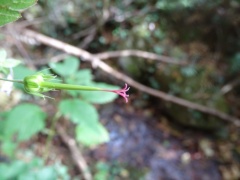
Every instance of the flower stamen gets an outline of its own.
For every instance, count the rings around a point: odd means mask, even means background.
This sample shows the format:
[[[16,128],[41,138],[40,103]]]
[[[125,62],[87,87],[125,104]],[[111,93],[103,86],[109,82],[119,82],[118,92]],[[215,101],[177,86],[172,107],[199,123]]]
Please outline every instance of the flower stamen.
[[[117,94],[121,96],[125,99],[125,100],[127,104],[128,100],[129,94],[128,96],[127,91],[131,88],[129,87],[128,86],[125,82],[125,87],[123,89],[117,90],[105,90],[105,89],[102,91],[112,92]]]

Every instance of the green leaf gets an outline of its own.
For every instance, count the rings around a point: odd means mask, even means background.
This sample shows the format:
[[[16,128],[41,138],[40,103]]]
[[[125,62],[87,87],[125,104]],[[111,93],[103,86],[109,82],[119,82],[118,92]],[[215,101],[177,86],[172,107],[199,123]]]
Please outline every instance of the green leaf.
[[[110,165],[107,164],[107,163],[99,161],[99,163],[98,161],[96,165],[95,163],[96,173],[94,175],[94,180],[98,180],[109,179],[108,177],[110,169]]]
[[[26,157],[26,162],[24,161],[16,160],[12,160],[11,162],[4,164],[5,163],[0,163],[0,179],[3,180],[11,179],[11,180],[15,179],[20,180],[38,180],[42,179],[47,180],[59,179],[64,180],[69,180],[70,178],[67,171],[67,167],[63,165],[58,163],[48,166],[44,166],[44,160],[37,157],[35,157],[29,161],[29,156],[27,159]]]
[[[92,103],[101,104],[112,102],[114,100],[118,97],[118,95],[114,93],[109,92],[95,91],[79,91],[79,93],[82,97],[85,100]],[[100,88],[113,90],[116,89],[120,89],[120,87],[111,85],[104,83],[95,83],[93,82],[87,85],[91,86],[98,87]]]
[[[7,113],[8,112],[3,111],[5,112],[1,112],[0,110],[0,141],[2,137],[3,136],[5,123],[7,121],[5,121]]]
[[[9,156],[9,157],[13,157],[15,151],[17,147],[17,144],[13,142],[10,140],[4,139],[2,143],[1,149],[3,153]]]
[[[0,49],[0,61],[5,61],[6,57],[7,59],[7,54],[6,50],[2,49]]]
[[[17,175],[23,173],[26,169],[27,168],[25,163],[21,161],[15,161],[9,165],[7,164],[0,164],[0,179],[16,179]]]
[[[62,62],[56,63],[52,63],[54,62],[49,63],[49,67],[53,69],[53,71],[57,73],[59,75],[63,77],[67,77],[73,75],[75,74],[73,73],[76,73],[79,67],[80,63],[79,59],[75,57],[71,56],[67,58]]]
[[[2,6],[0,6],[0,26],[7,24],[7,23],[15,21],[21,17],[20,13],[16,11],[12,10]]]
[[[99,144],[104,143],[109,141],[109,135],[107,131],[103,125],[99,123],[92,123],[94,124],[84,125],[78,125],[76,128],[76,139],[81,143],[86,146],[95,146]]]
[[[11,68],[12,68],[20,64],[21,62],[21,61],[11,58],[9,58],[4,61],[0,61],[0,67]]]
[[[31,6],[37,2],[37,0],[0,0],[1,6],[7,7],[11,9],[18,10],[22,10],[27,8]]]
[[[77,72],[73,74],[73,75],[66,79],[66,83],[72,84],[87,85],[92,81],[93,77],[90,69],[82,69]],[[77,97],[79,95],[79,91],[77,91],[67,90],[67,93],[72,96],[75,97]]]
[[[12,137],[16,132],[17,134],[17,140],[20,141],[28,140],[29,139],[43,129],[44,129],[45,125],[44,118],[45,120],[46,115],[39,107],[33,104],[29,104],[28,103],[24,104],[21,104],[15,107],[7,114],[5,127],[4,128],[4,133],[5,137]]]
[[[1,163],[0,166],[0,179],[9,179],[9,175],[7,174],[9,167],[8,168],[7,164]]]
[[[98,121],[98,114],[94,106],[83,101],[79,100],[64,100],[60,102],[59,109],[61,113],[69,118],[70,120],[78,125],[76,128],[76,137],[78,141],[87,146],[93,146],[101,143],[106,142],[109,140],[109,136],[107,131]]]
[[[76,100],[76,99],[74,100],[65,100],[61,101],[59,105],[59,109],[62,114],[66,116],[73,122],[79,124],[93,124],[98,122],[98,114],[95,108],[95,107],[88,103],[80,100]]]
[[[8,68],[4,68],[0,66],[0,72],[1,72],[6,75],[10,74],[9,73],[9,69]]]
[[[10,22],[12,22],[20,18],[21,16],[19,11],[27,8],[31,6],[36,3],[36,0],[0,0],[0,26],[4,25]]]
[[[36,71],[30,69],[23,65],[19,65],[19,66],[13,68],[14,74],[14,79],[22,79],[26,77],[27,76],[32,75],[36,73]]]
[[[66,79],[67,83],[72,84],[87,85],[92,81],[93,77],[90,69],[82,69],[80,70],[71,76],[70,78]]]
[[[56,172],[58,175],[58,179],[65,180],[70,180],[70,176],[68,174],[68,169],[65,165],[58,163],[57,162],[54,166],[54,168]]]
[[[22,62],[20,61],[12,58],[8,58],[7,60],[7,54],[6,50],[2,49],[0,49],[0,68],[12,68],[16,66]]]
[[[42,179],[47,180],[53,180],[58,179],[56,171],[53,166],[46,166],[48,167],[44,167],[40,169],[32,171],[30,169],[25,173],[20,174],[18,179],[21,180],[31,180],[35,179],[38,180]]]
[[[30,69],[23,65],[18,65],[20,66],[17,66],[13,68],[14,74],[14,79],[18,79],[21,80],[25,77],[29,75],[32,75],[36,73],[36,71]],[[14,83],[14,85],[15,87],[20,89],[23,90],[24,90],[23,84],[18,83]]]

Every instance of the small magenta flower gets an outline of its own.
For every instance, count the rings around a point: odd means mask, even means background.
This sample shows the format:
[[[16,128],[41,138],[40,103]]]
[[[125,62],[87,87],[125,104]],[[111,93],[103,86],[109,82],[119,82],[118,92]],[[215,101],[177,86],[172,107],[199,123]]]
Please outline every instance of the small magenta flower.
[[[125,82],[125,87],[123,89],[117,90],[106,90],[104,89],[103,91],[116,93],[117,94],[121,96],[125,99],[125,100],[127,104],[128,100],[129,95],[125,93],[127,93],[127,91],[131,88],[129,87],[128,86]]]
[[[26,76],[22,82],[27,93],[45,98],[46,97],[51,98],[42,94],[42,93],[53,90],[74,90],[93,91],[102,91],[115,93],[121,96],[125,99],[126,103],[128,102],[128,98],[129,96],[126,92],[130,89],[126,83],[125,86],[123,89],[117,90],[113,90],[98,88],[99,87],[85,86],[69,84],[57,83],[51,81],[57,77],[50,74],[45,74],[41,72],[38,73],[34,74],[35,75]]]

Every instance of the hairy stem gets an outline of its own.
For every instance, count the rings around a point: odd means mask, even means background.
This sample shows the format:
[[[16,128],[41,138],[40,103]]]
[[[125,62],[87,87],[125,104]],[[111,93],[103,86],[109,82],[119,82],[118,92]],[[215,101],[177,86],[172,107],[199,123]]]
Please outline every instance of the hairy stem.
[[[49,88],[53,89],[57,89],[72,90],[79,90],[94,91],[103,91],[101,90],[103,89],[94,87],[86,86],[77,85],[65,84],[60,83],[46,82],[41,82],[41,87]]]
[[[22,83],[23,85],[23,80],[13,80],[2,78],[0,78],[0,80],[12,82],[18,83]]]

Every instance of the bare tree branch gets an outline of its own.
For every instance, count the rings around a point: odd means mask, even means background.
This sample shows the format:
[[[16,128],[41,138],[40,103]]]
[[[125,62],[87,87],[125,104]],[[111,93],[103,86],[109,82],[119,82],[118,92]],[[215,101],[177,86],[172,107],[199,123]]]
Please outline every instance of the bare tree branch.
[[[72,156],[72,158],[79,170],[82,174],[85,180],[91,180],[93,179],[86,162],[78,147],[76,142],[73,138],[69,137],[63,128],[59,125],[58,124],[56,128],[58,133],[65,144],[66,144],[70,151]]]
[[[31,58],[32,59],[24,47],[21,41],[19,41],[15,39],[14,38],[15,42],[16,43],[14,43],[22,56],[26,61],[31,62]],[[16,33],[15,29],[13,28],[12,24],[10,24],[6,26],[7,28],[7,30],[11,36],[14,36]]]
[[[99,57],[92,54],[84,50],[52,38],[31,30],[26,30],[26,29],[22,31],[22,35],[34,38],[38,41],[44,44],[61,50],[68,53],[79,57],[85,60],[90,62],[97,67],[110,74],[116,78],[123,81],[127,83],[131,86],[136,88],[144,92],[167,101],[192,109],[196,110],[215,116],[229,122],[235,123],[234,124],[239,127],[240,125],[240,119],[234,117],[222,112],[215,109],[191,102],[168,94],[148,87],[134,80],[128,76],[114,69],[110,66],[101,60]]]
[[[87,36],[92,33],[96,32],[96,27],[94,26],[96,25],[92,26],[88,28],[74,34],[73,33],[73,37],[72,35],[73,39],[78,39],[82,37]]]
[[[240,84],[240,79],[238,78],[234,80],[225,85],[221,88],[221,93],[224,94],[228,93],[230,91]]]
[[[80,44],[79,47],[84,48],[85,48],[92,42],[96,35],[97,31],[97,29],[95,28],[93,29],[91,29],[88,35],[89,36],[86,36]]]
[[[101,53],[95,54],[93,55],[103,60],[104,59],[106,59],[120,57],[125,57],[134,56],[138,57],[143,58],[154,60],[157,60],[161,62],[173,64],[182,65],[187,65],[187,61],[182,61],[184,60],[179,61],[173,58],[167,56],[157,55],[157,54],[144,51],[138,50],[124,50],[120,51],[113,51]]]

